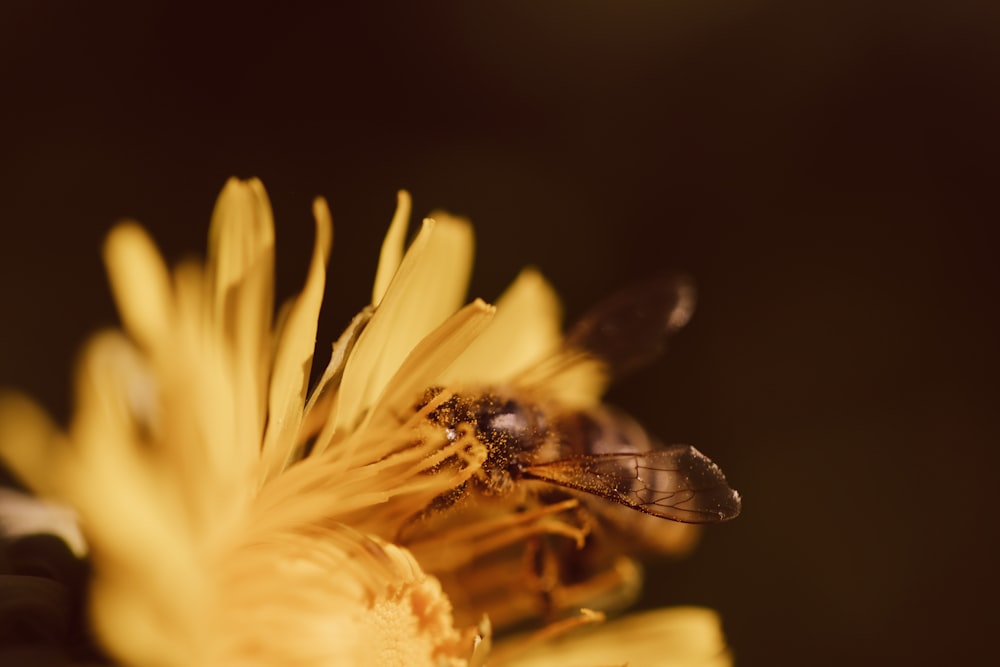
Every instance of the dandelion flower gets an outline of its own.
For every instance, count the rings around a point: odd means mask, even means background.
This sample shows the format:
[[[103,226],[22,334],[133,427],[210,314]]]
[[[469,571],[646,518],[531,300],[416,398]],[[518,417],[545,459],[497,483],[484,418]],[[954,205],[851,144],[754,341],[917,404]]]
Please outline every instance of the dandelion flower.
[[[221,195],[212,220],[207,264],[186,263],[169,272],[146,233],[132,223],[114,229],[105,247],[105,258],[124,330],[99,333],[85,346],[77,376],[76,409],[67,434],[56,428],[39,408],[23,397],[7,393],[0,403],[0,439],[6,461],[38,493],[67,503],[77,512],[93,565],[91,621],[109,655],[121,663],[139,665],[300,664],[399,664],[462,664],[472,650],[473,635],[461,635],[452,625],[449,604],[436,581],[426,576],[407,552],[337,521],[346,506],[359,506],[390,490],[352,480],[327,479],[324,487],[282,505],[268,505],[298,444],[331,236],[330,214],[321,199],[314,206],[317,239],[305,287],[272,324],[274,231],[270,207],[260,183],[231,181]],[[298,502],[326,511],[313,521],[299,520]],[[358,502],[357,490],[364,485],[368,498]]]
[[[383,246],[371,301],[333,346],[329,364],[311,393],[308,386],[333,229],[325,201],[315,201],[316,241],[303,291],[274,313],[274,223],[266,194],[258,181],[229,181],[212,213],[207,260],[168,268],[142,227],[128,222],[113,229],[105,246],[105,260],[123,328],[98,333],[85,346],[77,370],[75,413],[64,433],[31,400],[14,393],[0,393],[0,456],[38,495],[74,509],[92,564],[90,622],[109,657],[124,665],[482,665],[491,644],[485,610],[502,624],[533,615],[512,590],[507,601],[495,582],[513,583],[523,572],[504,550],[476,547],[483,534],[447,523],[419,539],[404,539],[416,515],[479,475],[488,456],[484,443],[450,433],[428,418],[454,391],[442,390],[419,403],[430,387],[487,386],[529,369],[561,344],[558,299],[537,271],[525,270],[495,307],[478,300],[462,305],[473,256],[469,222],[442,214],[429,218],[404,252],[411,203],[404,192]],[[575,500],[531,514],[494,516],[486,526],[520,549],[532,535],[556,534],[581,542],[589,530],[567,519]],[[726,660],[716,618],[708,612],[677,610],[667,625],[685,626],[677,658],[710,655]],[[597,368],[580,362],[546,387],[568,405],[598,403],[606,379]],[[620,557],[608,571],[611,580],[581,596],[610,595],[619,603],[633,596],[640,580],[634,562]],[[692,532],[678,523],[667,542],[678,550],[688,546]],[[493,580],[480,556],[496,551],[505,578]],[[650,623],[636,621],[623,632],[665,625],[659,615]],[[513,660],[531,658],[531,651],[506,650]]]

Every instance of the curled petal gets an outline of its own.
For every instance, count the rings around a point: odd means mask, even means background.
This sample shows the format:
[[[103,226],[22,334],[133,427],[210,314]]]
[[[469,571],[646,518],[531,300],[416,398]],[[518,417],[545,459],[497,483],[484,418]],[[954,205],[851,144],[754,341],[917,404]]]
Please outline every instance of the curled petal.
[[[272,477],[290,462],[296,442],[296,435],[302,420],[311,365],[315,348],[318,317],[324,294],[326,271],[332,240],[333,229],[329,209],[324,199],[314,201],[314,213],[316,224],[316,239],[305,288],[289,308],[281,329],[271,379],[268,414],[269,420],[261,454],[263,469],[262,481]]]
[[[373,287],[372,306],[379,306],[386,291],[402,260],[406,233],[411,213],[412,205],[411,197],[407,191],[401,189],[397,194],[397,207],[388,231],[382,245],[378,267]]]

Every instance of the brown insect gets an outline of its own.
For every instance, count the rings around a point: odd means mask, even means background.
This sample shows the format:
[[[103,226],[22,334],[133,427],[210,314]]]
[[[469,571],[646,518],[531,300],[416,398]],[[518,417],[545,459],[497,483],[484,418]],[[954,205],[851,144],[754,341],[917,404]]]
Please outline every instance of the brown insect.
[[[504,386],[454,392],[438,388],[429,389],[419,407],[452,443],[464,437],[485,446],[486,455],[475,475],[451,492],[434,500],[402,535],[427,568],[463,592],[475,612],[489,611],[495,623],[536,615],[552,615],[577,604],[577,596],[564,594],[574,586],[586,585],[584,596],[598,597],[628,583],[619,577],[591,585],[616,567],[617,555],[664,550],[677,533],[661,520],[698,524],[730,520],[740,513],[741,501],[717,465],[689,444],[659,446],[635,420],[603,404],[569,407],[556,402],[545,389],[547,381],[581,364],[598,364],[612,378],[645,364],[660,353],[665,338],[687,322],[694,306],[694,290],[686,279],[662,277],[617,294],[598,306],[570,330],[559,353]],[[517,561],[524,562],[536,580],[524,608],[498,612],[489,605],[492,594],[509,601],[508,583],[489,594],[501,580],[517,581]],[[472,552],[450,556],[440,553],[446,542],[434,539],[442,530],[478,524],[491,526],[489,534],[470,541]],[[523,528],[511,530],[507,539],[500,525],[515,525],[523,515]],[[458,465],[447,459],[439,466]]]

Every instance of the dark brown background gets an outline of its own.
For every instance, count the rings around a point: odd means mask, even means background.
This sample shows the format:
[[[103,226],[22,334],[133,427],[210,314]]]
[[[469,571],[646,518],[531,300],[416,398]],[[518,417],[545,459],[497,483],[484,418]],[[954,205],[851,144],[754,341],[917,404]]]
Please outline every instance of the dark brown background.
[[[2,158],[0,162],[0,302],[3,312],[0,383],[23,387],[65,416],[73,351],[88,332],[115,321],[99,261],[100,240],[115,219],[129,215],[147,224],[172,260],[200,250],[214,197],[228,175],[263,177],[279,220],[280,290],[287,295],[301,282],[311,237],[310,199],[327,195],[336,220],[335,249],[321,339],[329,342],[366,299],[381,237],[400,186],[412,189],[418,213],[442,206],[476,221],[479,247],[472,293],[492,298],[526,262],[540,265],[564,295],[570,315],[632,280],[663,269],[685,269],[700,281],[700,311],[665,360],[615,389],[612,396],[668,441],[692,441],[721,463],[746,500],[738,521],[709,530],[695,559],[655,569],[647,604],[696,603],[718,608],[742,665],[945,664],[993,653],[997,585],[992,547],[996,524],[997,284],[995,253],[1000,7],[997,3],[763,0],[650,2],[507,2],[317,11],[304,2],[273,8],[184,9],[167,2],[125,4],[6,2],[0,12]]]

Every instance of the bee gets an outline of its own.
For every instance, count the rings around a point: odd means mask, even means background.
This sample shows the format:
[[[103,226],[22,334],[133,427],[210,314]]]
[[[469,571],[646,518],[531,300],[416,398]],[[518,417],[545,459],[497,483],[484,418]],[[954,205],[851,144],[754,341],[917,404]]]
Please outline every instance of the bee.
[[[684,326],[694,310],[694,290],[688,279],[660,276],[618,294],[598,305],[570,329],[559,352],[502,386],[451,391],[437,386],[428,390],[416,408],[453,443],[464,438],[485,448],[485,456],[474,476],[427,506],[399,537],[450,590],[460,612],[464,600],[472,618],[486,610],[499,626],[534,616],[554,616],[582,602],[595,607],[594,599],[615,599],[616,589],[637,588],[636,575],[628,573],[628,555],[646,552],[667,552],[678,543],[679,530],[670,523],[703,524],[729,520],[740,514],[741,500],[718,466],[690,444],[659,445],[634,419],[600,402],[582,407],[564,405],[544,391],[547,379],[566,374],[583,364],[595,364],[611,379],[638,368],[660,354],[666,337]],[[440,534],[470,531],[469,547],[455,556],[444,552]],[[525,570],[533,582],[520,604],[511,602],[510,591],[524,581]],[[446,459],[436,469],[459,463]]]

